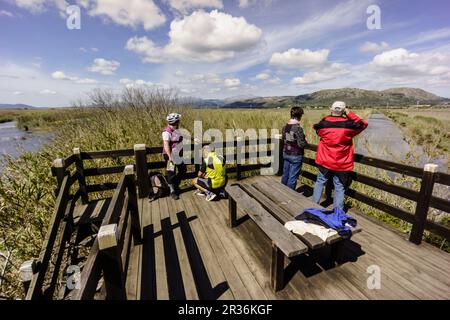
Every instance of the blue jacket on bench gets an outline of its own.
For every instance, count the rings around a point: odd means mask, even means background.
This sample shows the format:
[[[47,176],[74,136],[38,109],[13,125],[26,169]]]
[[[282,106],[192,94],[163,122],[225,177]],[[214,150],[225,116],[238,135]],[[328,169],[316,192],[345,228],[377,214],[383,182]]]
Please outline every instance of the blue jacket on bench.
[[[301,213],[295,216],[295,220],[302,220],[306,222],[319,224],[337,231],[339,235],[345,238],[349,238],[352,234],[349,225],[356,228],[357,222],[353,217],[347,215],[342,209],[338,208],[331,210],[325,209],[311,208],[307,208]]]

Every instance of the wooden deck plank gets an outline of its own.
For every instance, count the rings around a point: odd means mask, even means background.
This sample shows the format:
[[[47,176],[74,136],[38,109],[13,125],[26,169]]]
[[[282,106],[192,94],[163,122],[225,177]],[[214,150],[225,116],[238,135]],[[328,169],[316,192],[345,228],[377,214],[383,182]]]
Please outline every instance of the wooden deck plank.
[[[139,296],[141,300],[154,300],[157,298],[156,287],[156,263],[155,259],[156,255],[155,252],[154,229],[153,214],[152,212],[153,204],[148,198],[142,199],[143,203],[142,210],[142,234],[143,240],[142,244],[140,266],[141,264],[141,271],[140,280],[137,281],[140,289]]]
[[[252,272],[249,269],[245,261],[234,246],[230,238],[232,237],[231,230],[225,229],[225,225],[223,225],[217,221],[215,211],[212,203],[209,202],[202,199],[201,205],[197,206],[199,213],[206,223],[206,229],[211,229],[208,232],[217,234],[218,238],[226,252],[234,267],[235,271],[234,271],[241,280],[247,291],[250,296],[250,299],[267,299],[266,295],[255,279]],[[236,294],[235,293],[236,299],[245,299]]]
[[[207,237],[220,264],[222,270],[227,280],[230,289],[235,299],[241,299],[245,300],[252,299],[240,276],[238,271],[231,260],[227,251],[220,240],[224,233],[219,234],[214,226],[217,222],[211,218],[210,219],[206,218],[202,209],[203,205],[198,205],[194,199],[190,197],[186,197],[186,200],[198,216]]]
[[[197,214],[188,198],[192,197],[193,193],[186,193],[181,196],[181,201],[177,202],[180,211],[181,223],[186,245],[190,248],[189,255],[190,264],[196,285],[199,298],[208,300],[217,299],[233,299],[234,297],[229,287],[219,262],[209,241]],[[184,223],[188,225],[183,227]]]
[[[176,246],[176,250],[178,257],[182,278],[185,290],[186,300],[199,300],[195,283],[187,253],[187,250],[185,246],[181,232],[181,228],[178,220],[177,213],[183,211],[178,205],[180,202],[180,200],[174,200],[170,198],[167,198],[169,214],[171,224]]]
[[[156,287],[157,299],[162,300],[169,300],[169,293],[167,281],[167,277],[165,261],[165,256],[163,240],[161,228],[160,200],[155,200],[157,201],[152,201],[151,206],[152,220],[154,228],[155,259],[156,269]]]

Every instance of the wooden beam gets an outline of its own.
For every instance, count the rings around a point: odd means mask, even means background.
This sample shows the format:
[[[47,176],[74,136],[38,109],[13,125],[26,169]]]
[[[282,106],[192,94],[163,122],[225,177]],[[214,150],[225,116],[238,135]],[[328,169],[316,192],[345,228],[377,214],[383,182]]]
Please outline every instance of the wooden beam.
[[[277,247],[276,243],[272,241],[272,252],[271,275],[271,283],[272,289],[276,292],[282,289],[284,285],[284,255],[282,251]]]
[[[435,175],[438,169],[438,165],[430,163],[429,164],[425,164],[420,188],[418,201],[416,207],[414,218],[414,222],[411,231],[409,240],[416,244],[420,244],[422,240],[423,234],[427,220],[427,217],[430,205],[430,201],[432,194],[434,185]]]
[[[87,190],[86,180],[85,175],[84,167],[82,158],[80,148],[74,148],[73,150],[73,154],[76,158],[75,164],[76,166],[76,171],[78,175],[79,191],[80,189],[81,195],[82,204],[87,204],[89,201]]]
[[[123,277],[123,268],[120,250],[119,249],[117,224],[102,225],[97,236],[100,253],[100,259],[103,271],[103,274],[106,292],[106,299],[111,300],[126,300],[126,294],[125,285]]]
[[[150,189],[147,163],[146,144],[134,144],[135,163],[136,167],[137,183],[139,195],[139,198],[144,198],[149,196]]]

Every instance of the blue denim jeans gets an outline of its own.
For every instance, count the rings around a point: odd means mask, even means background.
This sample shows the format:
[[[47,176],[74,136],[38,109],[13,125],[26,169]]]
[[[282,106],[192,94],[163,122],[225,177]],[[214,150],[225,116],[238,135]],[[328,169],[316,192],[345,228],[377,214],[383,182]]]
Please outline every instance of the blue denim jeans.
[[[332,175],[333,179],[334,189],[333,204],[333,208],[338,208],[343,209],[344,203],[345,187],[340,180],[337,175]],[[322,193],[323,188],[326,184],[328,180],[326,176],[319,170],[313,193],[313,202],[319,203]]]
[[[294,190],[296,189],[297,181],[301,170],[303,155],[289,155],[285,153],[283,155],[284,164],[283,165],[283,173],[281,183],[285,185]]]

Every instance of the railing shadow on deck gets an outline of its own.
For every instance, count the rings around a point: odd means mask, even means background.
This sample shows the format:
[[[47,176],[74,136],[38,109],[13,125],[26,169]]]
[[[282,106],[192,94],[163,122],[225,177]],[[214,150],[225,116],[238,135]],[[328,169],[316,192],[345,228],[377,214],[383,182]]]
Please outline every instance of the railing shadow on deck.
[[[141,288],[141,294],[140,299],[145,300],[152,300],[157,298],[155,238],[162,237],[163,241],[164,257],[167,276],[168,294],[169,299],[180,300],[186,300],[186,295],[178,251],[182,248],[177,248],[174,233],[175,228],[179,228],[182,236],[184,246],[188,259],[198,297],[202,300],[217,300],[229,287],[227,282],[223,282],[213,287],[208,275],[206,268],[201,256],[199,248],[189,223],[199,217],[195,216],[187,217],[184,211],[176,212],[178,223],[172,224],[170,217],[161,219],[161,231],[155,233],[153,224],[144,227],[143,234]]]

